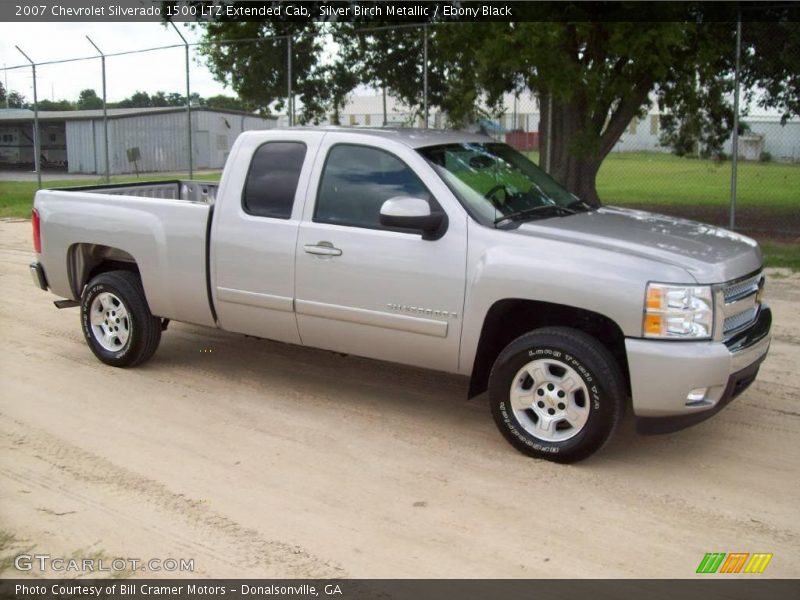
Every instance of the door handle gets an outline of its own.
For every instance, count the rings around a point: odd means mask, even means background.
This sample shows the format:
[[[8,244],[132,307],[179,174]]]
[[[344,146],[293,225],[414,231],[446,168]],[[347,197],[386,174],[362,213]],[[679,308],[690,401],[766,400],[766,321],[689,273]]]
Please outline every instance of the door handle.
[[[342,255],[342,250],[334,247],[330,242],[322,241],[315,244],[307,244],[303,246],[306,253],[329,257],[339,256]]]

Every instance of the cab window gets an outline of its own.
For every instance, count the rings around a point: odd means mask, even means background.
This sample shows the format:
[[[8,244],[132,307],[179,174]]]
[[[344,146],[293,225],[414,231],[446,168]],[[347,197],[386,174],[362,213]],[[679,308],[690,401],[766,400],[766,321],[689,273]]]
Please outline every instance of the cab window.
[[[245,184],[242,199],[242,208],[250,215],[283,219],[290,219],[296,191],[306,152],[305,144],[298,142],[269,142],[260,146],[254,153]]]
[[[333,146],[328,155],[320,183],[314,217],[315,222],[379,229],[386,229],[380,223],[380,208],[386,200],[399,196],[408,196],[432,201],[432,196],[411,168],[391,153],[372,147],[345,144]]]

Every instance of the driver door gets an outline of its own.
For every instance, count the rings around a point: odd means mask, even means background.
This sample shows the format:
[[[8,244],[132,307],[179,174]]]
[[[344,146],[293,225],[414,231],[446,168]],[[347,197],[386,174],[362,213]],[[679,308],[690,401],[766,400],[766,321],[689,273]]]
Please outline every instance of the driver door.
[[[375,136],[331,133],[324,138],[311,184],[305,214],[299,230],[296,260],[296,313],[302,344],[341,352],[446,371],[457,371],[465,286],[466,246],[466,214],[439,203],[431,190],[442,196],[450,192],[416,151]],[[388,229],[380,224],[379,211],[385,201],[398,195],[422,198],[448,214],[448,228],[438,240],[425,240],[419,232]]]

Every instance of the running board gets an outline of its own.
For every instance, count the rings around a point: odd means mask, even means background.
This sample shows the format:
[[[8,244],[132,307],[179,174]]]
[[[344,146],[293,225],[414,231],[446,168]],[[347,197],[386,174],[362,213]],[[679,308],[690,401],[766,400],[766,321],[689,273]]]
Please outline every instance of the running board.
[[[71,308],[80,306],[80,303],[73,300],[59,300],[54,302],[55,307],[59,309]]]

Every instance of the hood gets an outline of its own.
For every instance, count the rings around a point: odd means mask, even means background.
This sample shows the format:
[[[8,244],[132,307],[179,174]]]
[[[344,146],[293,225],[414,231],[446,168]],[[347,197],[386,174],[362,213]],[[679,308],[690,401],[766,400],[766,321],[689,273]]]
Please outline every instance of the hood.
[[[601,207],[595,211],[573,215],[523,223],[514,232],[535,237],[552,239],[615,252],[621,252],[684,268],[699,283],[719,283],[747,275],[761,268],[762,258],[758,244],[750,238],[721,228],[693,221],[643,211],[612,207]]]

